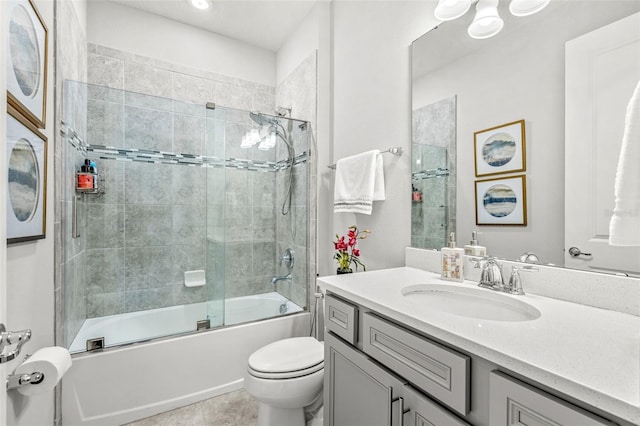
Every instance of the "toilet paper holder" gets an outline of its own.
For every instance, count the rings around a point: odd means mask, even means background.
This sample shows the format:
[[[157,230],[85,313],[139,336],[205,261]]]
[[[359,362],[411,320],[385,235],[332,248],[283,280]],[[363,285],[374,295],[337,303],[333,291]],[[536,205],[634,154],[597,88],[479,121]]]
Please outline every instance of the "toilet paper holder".
[[[31,384],[35,385],[41,383],[45,377],[43,373],[36,371],[29,374],[15,374],[7,376],[6,387],[7,390],[15,389],[26,385]]]
[[[23,345],[31,339],[31,329],[16,332],[6,331],[4,324],[0,323],[0,364],[8,362],[14,359],[19,355]],[[14,350],[11,351],[3,355],[5,347],[13,344],[17,344]]]

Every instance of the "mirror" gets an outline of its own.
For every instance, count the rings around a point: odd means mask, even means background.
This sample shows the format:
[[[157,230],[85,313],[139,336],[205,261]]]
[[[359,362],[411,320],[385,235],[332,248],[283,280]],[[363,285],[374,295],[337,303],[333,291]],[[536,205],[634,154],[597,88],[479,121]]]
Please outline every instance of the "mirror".
[[[480,245],[486,246],[488,255],[517,260],[524,252],[534,252],[542,263],[593,270],[589,262],[570,264],[566,263],[565,229],[572,226],[571,220],[565,222],[565,159],[568,165],[573,158],[565,158],[565,43],[640,11],[639,2],[603,1],[556,1],[537,14],[526,17],[513,17],[508,10],[508,2],[500,2],[500,15],[504,21],[504,28],[497,36],[483,40],[474,40],[467,35],[467,27],[473,19],[474,8],[461,18],[443,23],[415,41],[412,46],[413,176],[421,170],[417,162],[425,163],[421,136],[440,126],[441,114],[433,114],[431,119],[424,119],[424,112],[449,99],[455,99],[453,112],[449,112],[449,124],[454,126],[454,147],[449,147],[450,171],[449,182],[456,182],[449,214],[426,212],[412,217],[412,236],[422,232],[428,223],[435,222],[456,232],[458,247],[468,244],[473,230],[477,230]],[[521,120],[525,121],[524,148],[527,170],[486,176],[475,176],[476,150],[474,143],[474,133]],[[476,188],[478,181],[515,177],[525,175],[526,225],[476,225]],[[624,110],[616,114],[621,136],[624,126]],[[423,247],[424,241],[412,237],[412,246]],[[612,62],[607,64],[611,70],[619,64]],[[633,92],[633,87],[629,90],[624,106]],[[428,199],[424,193],[419,196]]]

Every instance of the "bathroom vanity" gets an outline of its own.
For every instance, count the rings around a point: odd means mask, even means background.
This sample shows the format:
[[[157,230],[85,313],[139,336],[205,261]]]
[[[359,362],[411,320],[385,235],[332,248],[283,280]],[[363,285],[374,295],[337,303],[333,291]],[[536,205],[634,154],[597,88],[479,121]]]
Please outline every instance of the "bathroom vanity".
[[[438,274],[408,267],[320,278],[319,284],[325,292],[325,362],[324,415],[325,426],[426,425],[565,425],[569,426],[616,425],[628,426],[640,423],[640,317],[531,294],[520,296],[504,295],[478,288],[475,282],[454,283],[440,280]]]

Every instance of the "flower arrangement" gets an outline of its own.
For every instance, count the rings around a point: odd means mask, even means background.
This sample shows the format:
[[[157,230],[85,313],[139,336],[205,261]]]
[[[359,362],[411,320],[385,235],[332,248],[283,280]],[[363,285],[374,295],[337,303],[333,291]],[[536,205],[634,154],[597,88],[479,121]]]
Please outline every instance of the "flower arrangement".
[[[336,240],[334,243],[335,252],[334,257],[338,262],[338,273],[352,273],[351,264],[354,264],[357,272],[358,266],[361,266],[365,272],[366,268],[359,258],[360,254],[360,250],[356,247],[358,239],[367,239],[367,235],[372,231],[366,230],[362,231],[362,236],[356,225],[348,226],[348,232],[346,236],[340,236],[336,233]]]

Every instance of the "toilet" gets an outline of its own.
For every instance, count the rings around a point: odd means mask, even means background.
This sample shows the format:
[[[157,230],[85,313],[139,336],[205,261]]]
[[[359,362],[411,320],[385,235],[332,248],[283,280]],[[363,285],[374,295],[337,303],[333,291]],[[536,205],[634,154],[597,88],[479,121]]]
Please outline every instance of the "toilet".
[[[250,356],[244,382],[246,391],[259,402],[257,426],[306,426],[305,414],[314,412],[321,408],[324,371],[324,344],[312,337],[297,337],[280,340],[267,345],[257,350]]]

